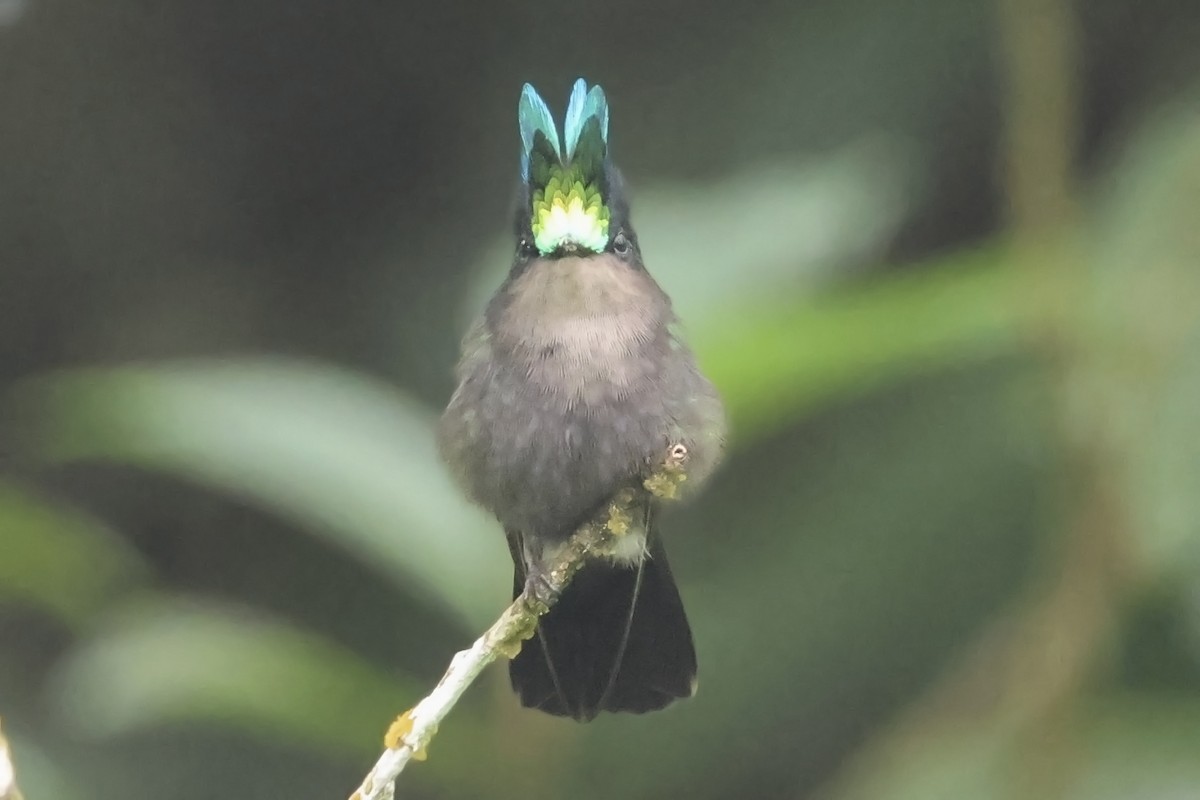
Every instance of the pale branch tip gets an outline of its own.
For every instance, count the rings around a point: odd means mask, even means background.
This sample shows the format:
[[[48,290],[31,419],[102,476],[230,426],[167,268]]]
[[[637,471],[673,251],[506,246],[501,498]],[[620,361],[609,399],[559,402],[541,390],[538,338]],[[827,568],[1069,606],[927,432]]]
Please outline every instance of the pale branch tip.
[[[535,634],[539,617],[548,612],[579,569],[594,555],[603,551],[612,539],[626,533],[639,499],[639,491],[620,491],[597,516],[584,524],[574,533],[546,571],[544,580],[530,582],[515,600],[469,649],[458,652],[434,690],[416,705],[395,719],[384,738],[385,751],[349,800],[392,800],[395,780],[410,760],[423,760],[438,726],[485,667],[499,657],[516,658],[523,642]],[[686,445],[676,443],[669,447],[662,461],[643,482],[644,489],[659,499],[673,499],[686,476],[685,468],[689,455]]]
[[[16,781],[15,769],[8,741],[0,727],[0,800],[23,800],[23,795]]]

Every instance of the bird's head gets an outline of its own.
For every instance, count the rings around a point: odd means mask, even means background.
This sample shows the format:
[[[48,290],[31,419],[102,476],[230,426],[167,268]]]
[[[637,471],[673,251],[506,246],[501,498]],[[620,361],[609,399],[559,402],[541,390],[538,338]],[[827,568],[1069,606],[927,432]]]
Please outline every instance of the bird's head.
[[[588,256],[612,251],[621,256],[633,250],[632,233],[627,224],[627,207],[622,196],[620,176],[610,162],[608,143],[609,110],[605,93],[599,85],[589,87],[582,78],[573,84],[560,139],[559,130],[545,102],[530,84],[523,86],[518,109],[521,144],[521,175],[524,189],[517,221],[518,235],[529,257]]]

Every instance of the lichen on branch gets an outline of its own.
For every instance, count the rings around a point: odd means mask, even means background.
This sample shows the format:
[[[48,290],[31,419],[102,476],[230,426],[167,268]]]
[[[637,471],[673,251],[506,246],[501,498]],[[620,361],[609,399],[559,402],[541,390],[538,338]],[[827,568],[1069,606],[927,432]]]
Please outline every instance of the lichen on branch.
[[[530,583],[497,620],[469,649],[457,653],[437,686],[415,706],[397,717],[384,736],[385,751],[349,800],[390,800],[394,795],[394,781],[410,760],[424,760],[440,723],[487,665],[500,658],[515,659],[524,642],[535,634],[539,618],[551,609],[580,568],[593,558],[607,551],[616,539],[628,532],[633,515],[642,499],[641,491],[630,489],[619,492],[595,517],[584,524],[573,534],[545,571],[543,580]],[[678,443],[668,448],[662,460],[643,482],[643,489],[658,499],[675,499],[680,485],[686,478],[686,466],[689,455],[685,445]]]

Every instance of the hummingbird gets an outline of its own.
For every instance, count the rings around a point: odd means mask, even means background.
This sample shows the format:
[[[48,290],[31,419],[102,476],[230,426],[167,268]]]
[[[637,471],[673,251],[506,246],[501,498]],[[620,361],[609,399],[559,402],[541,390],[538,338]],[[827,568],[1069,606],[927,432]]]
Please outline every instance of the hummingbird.
[[[586,562],[510,665],[511,684],[523,706],[580,721],[593,720],[600,711],[641,713],[660,709],[695,692],[697,666],[692,634],[658,529],[659,503],[643,485],[668,449],[680,443],[687,448],[687,487],[701,485],[722,458],[727,424],[723,403],[680,335],[670,298],[646,270],[623,181],[609,154],[609,108],[604,90],[579,78],[572,87],[561,136],[545,101],[526,83],[519,98],[520,177],[514,224],[515,252],[510,272],[463,339],[457,386],[438,424],[439,453],[468,497],[498,518],[504,529],[514,565],[514,597],[540,576],[572,534],[622,491],[635,493],[634,521],[609,554]]]

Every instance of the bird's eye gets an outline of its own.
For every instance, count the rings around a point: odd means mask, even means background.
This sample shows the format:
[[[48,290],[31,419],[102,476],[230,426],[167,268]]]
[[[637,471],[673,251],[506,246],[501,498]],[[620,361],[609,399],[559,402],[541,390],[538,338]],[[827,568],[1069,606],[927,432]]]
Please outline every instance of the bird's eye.
[[[615,236],[613,242],[613,249],[616,254],[624,256],[629,254],[632,250],[632,244],[624,231],[620,231]]]
[[[522,237],[517,244],[518,255],[525,258],[532,258],[535,254],[535,248],[532,241],[526,237]]]

